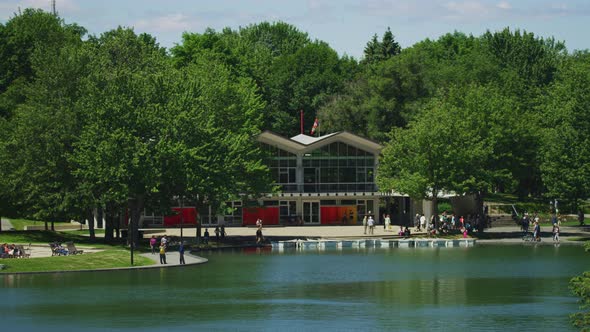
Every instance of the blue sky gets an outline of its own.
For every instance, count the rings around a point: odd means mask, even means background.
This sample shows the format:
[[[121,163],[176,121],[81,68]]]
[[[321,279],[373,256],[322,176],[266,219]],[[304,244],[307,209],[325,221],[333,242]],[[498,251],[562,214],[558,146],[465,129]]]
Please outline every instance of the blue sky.
[[[56,0],[58,13],[67,23],[75,22],[87,28],[91,34],[97,34],[121,26],[134,27],[136,32],[146,32],[154,35],[162,46],[169,47],[181,42],[182,32],[187,31],[201,33],[208,27],[220,30],[225,27],[236,28],[263,21],[284,21],[309,34],[312,39],[318,39],[328,42],[340,55],[345,54],[360,58],[366,43],[376,32],[380,37],[389,26],[402,47],[408,47],[426,38],[434,39],[447,32],[460,31],[468,34],[479,35],[488,30],[499,30],[507,26],[532,32],[539,36],[555,38],[565,42],[569,50],[590,48],[588,34],[590,27],[590,0],[437,0],[366,0],[362,1],[342,0],[245,0],[241,1],[221,0],[211,1],[165,0]],[[0,22],[5,22],[20,8],[34,7],[50,10],[51,0],[0,0]]]

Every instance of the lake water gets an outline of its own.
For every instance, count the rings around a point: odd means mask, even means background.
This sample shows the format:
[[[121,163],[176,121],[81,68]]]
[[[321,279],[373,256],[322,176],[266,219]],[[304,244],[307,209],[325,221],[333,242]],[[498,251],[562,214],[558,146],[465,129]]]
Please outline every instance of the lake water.
[[[467,248],[412,248],[287,251],[283,253],[264,250],[220,252],[204,254],[210,263],[182,268],[103,272],[0,276],[1,326],[3,331],[23,331],[27,330],[58,331],[130,330],[141,331],[174,330],[282,330],[286,331],[301,330],[418,330],[422,331],[443,330],[567,331],[572,330],[568,315],[577,310],[576,298],[567,290],[570,277],[590,269],[587,255],[580,246],[520,245],[479,245]]]

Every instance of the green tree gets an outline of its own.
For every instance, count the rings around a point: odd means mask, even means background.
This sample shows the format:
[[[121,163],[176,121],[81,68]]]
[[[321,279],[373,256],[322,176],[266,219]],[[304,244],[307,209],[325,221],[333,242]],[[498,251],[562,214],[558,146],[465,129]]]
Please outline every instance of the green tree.
[[[410,122],[407,129],[394,128],[383,151],[378,176],[378,184],[382,190],[394,190],[408,194],[414,198],[432,198],[436,207],[436,199],[440,192],[453,192],[457,194],[475,194],[478,199],[480,211],[483,205],[483,197],[491,188],[511,177],[510,158],[513,152],[509,143],[520,138],[507,121],[518,111],[513,105],[510,99],[505,98],[495,88],[472,85],[467,88],[455,87],[426,104],[420,115]]]
[[[308,36],[291,25],[281,22],[273,23],[263,22],[233,31],[228,28],[217,34],[209,28],[204,34],[183,34],[183,43],[171,49],[175,62],[181,66],[194,62],[201,58],[212,59],[226,64],[236,76],[249,78],[255,82],[265,104],[265,115],[262,127],[286,136],[297,134],[299,130],[299,111],[304,109],[305,123],[311,124],[320,106],[327,101],[327,96],[343,88],[342,82],[356,73],[356,62],[348,57],[340,57],[326,43],[309,40]]]
[[[383,34],[381,42],[379,42],[377,34],[374,35],[371,39],[366,45],[364,49],[364,56],[363,63],[370,64],[389,59],[401,53],[401,47],[397,41],[395,41],[395,38],[389,27],[388,27],[386,32]]]
[[[10,111],[12,116],[4,121],[7,137],[1,144],[0,159],[3,165],[0,175],[4,180],[7,199],[14,208],[19,210],[22,216],[43,220],[51,222],[52,231],[54,221],[68,220],[74,215],[68,201],[74,186],[68,157],[72,150],[72,146],[76,139],[76,131],[79,127],[78,118],[75,109],[80,71],[78,51],[82,43],[80,33],[71,31],[72,26],[62,26],[62,20],[40,11],[26,10],[22,15],[14,18],[7,25],[13,29],[12,24],[22,30],[12,35],[8,45],[20,45],[24,47],[20,54],[9,57],[8,62],[18,60],[19,64],[10,72],[4,72],[5,78],[14,79],[8,89],[18,87],[18,92],[24,99],[12,104]],[[48,39],[62,37],[56,44],[39,43],[36,39],[41,39],[44,32],[48,33]]]
[[[590,54],[585,52],[575,54],[564,64],[559,72],[557,81],[552,85],[543,101],[539,118],[543,142],[540,149],[541,171],[543,182],[547,189],[547,196],[572,201],[576,207],[580,200],[590,197],[590,119],[588,105],[590,105]]]
[[[587,310],[590,306],[590,271],[587,271],[571,279],[569,283],[569,287],[573,294],[580,298],[580,309],[585,311],[570,315],[570,318],[573,325],[583,331],[588,331],[590,328],[590,312]],[[590,244],[586,241],[585,246],[585,252],[590,251]]]
[[[32,57],[36,53],[42,53],[49,49],[59,49],[69,44],[79,42],[82,36],[86,33],[85,29],[75,24],[65,24],[61,18],[41,10],[28,8],[10,18],[5,25],[0,24],[0,117],[8,117],[18,105],[24,102],[27,97],[24,92],[26,85],[34,79],[35,74]]]

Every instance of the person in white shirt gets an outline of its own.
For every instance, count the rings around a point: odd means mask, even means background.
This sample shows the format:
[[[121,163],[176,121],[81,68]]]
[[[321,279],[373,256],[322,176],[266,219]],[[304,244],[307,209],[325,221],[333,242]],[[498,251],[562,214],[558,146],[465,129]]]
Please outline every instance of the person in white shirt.
[[[422,214],[420,218],[420,226],[418,230],[423,229],[427,228],[426,227],[426,218],[424,214]]]
[[[372,216],[369,216],[367,223],[369,228],[369,234],[374,234],[374,220]]]

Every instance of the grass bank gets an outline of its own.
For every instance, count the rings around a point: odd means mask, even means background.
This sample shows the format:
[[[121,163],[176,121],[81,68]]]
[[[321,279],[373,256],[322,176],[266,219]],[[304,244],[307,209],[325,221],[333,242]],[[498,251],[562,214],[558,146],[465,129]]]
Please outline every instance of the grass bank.
[[[104,248],[104,249],[116,247],[122,249],[126,246],[122,243],[105,244],[103,238],[91,239],[83,233],[72,231],[8,231],[6,232],[0,232],[0,243],[17,244],[34,244],[47,245],[53,242],[58,242],[62,243],[67,242],[73,242],[76,244],[80,244],[97,248]]]
[[[0,264],[2,264],[6,267],[0,271],[0,275],[4,273],[27,272],[71,271],[92,269],[121,268],[130,267],[130,255],[129,251],[120,249],[113,249],[99,252],[79,255],[67,256],[58,256],[37,258],[21,259],[4,259],[0,260]],[[134,255],[134,266],[144,266],[153,265],[154,263],[151,259],[138,255]]]

